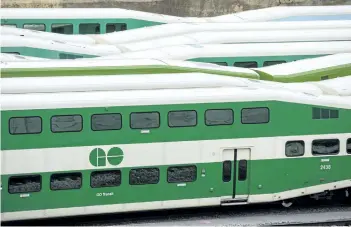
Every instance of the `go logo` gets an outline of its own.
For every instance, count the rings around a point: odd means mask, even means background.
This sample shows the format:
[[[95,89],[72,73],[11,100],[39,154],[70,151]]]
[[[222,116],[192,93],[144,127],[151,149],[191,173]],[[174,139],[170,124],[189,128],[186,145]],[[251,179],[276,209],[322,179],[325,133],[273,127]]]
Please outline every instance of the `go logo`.
[[[116,166],[120,164],[122,162],[123,158],[124,155],[122,150],[121,149],[117,147],[112,147],[108,152],[106,156],[106,152],[102,149],[100,148],[96,148],[91,151],[89,158],[91,164],[96,167],[106,166],[106,160],[111,165]]]

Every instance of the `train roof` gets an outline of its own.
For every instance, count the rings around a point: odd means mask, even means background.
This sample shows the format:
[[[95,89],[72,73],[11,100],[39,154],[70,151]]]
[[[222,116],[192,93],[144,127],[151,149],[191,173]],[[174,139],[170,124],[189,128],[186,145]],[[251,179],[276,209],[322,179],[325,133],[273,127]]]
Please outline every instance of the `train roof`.
[[[183,35],[167,37],[120,45],[132,51],[144,50],[169,46],[188,44],[222,44],[245,43],[269,43],[292,42],[310,42],[351,41],[351,28],[347,29],[328,29],[312,30],[308,29],[300,30],[288,30],[280,31],[282,30],[258,31],[212,31],[193,33]]]
[[[231,87],[224,87],[222,88],[199,88],[177,89],[142,90],[112,91],[75,92],[52,93],[10,94],[2,94],[2,101],[1,99],[2,110],[50,109],[65,108],[98,107],[122,106],[133,105],[141,106],[148,105],[177,104],[193,103],[236,102],[267,101],[273,100],[278,101],[333,107],[351,109],[351,100],[350,96],[344,97],[325,95],[315,96],[293,91],[279,89],[275,90],[263,88]]]
[[[48,61],[49,59],[40,58],[34,57],[30,57],[21,55],[13,54],[1,53],[0,56],[0,61],[2,62],[6,62],[23,61]]]
[[[266,43],[232,44],[200,44],[178,45],[153,49],[129,52],[120,54],[95,58],[98,59],[131,59],[150,58],[163,59],[186,60],[204,57],[242,57],[265,56],[276,56],[299,55],[320,55],[351,52],[351,41],[334,41],[330,42],[304,42],[282,43]],[[85,61],[82,59],[78,61]]]

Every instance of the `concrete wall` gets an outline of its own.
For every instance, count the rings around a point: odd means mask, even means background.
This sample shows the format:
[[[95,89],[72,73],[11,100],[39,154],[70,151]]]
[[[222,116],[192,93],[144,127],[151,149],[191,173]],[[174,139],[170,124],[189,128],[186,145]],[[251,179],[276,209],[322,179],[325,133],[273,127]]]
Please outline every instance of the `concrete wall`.
[[[351,5],[351,0],[1,0],[1,7],[40,8],[38,7],[45,8],[51,7],[60,8],[75,8],[79,7],[84,8],[123,8],[149,12],[180,16],[192,16],[196,17],[209,16],[215,16],[252,9],[256,9],[281,5]]]

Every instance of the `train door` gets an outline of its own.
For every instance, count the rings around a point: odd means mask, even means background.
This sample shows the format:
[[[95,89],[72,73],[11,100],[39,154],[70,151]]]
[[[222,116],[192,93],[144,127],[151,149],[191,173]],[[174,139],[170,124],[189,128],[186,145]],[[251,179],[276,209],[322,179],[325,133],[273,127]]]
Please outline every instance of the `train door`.
[[[251,148],[233,148],[231,149],[224,149],[222,153],[222,170],[223,192],[225,194],[232,194],[229,196],[222,196],[222,203],[229,203],[246,202],[248,198],[249,192],[249,171],[248,173]]]

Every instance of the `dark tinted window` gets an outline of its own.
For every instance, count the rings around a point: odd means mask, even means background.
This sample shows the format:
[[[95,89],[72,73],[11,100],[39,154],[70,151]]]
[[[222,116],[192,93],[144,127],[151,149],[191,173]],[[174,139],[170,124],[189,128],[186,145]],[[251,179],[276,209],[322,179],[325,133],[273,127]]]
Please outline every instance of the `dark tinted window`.
[[[175,183],[188,182],[192,182],[196,180],[197,176],[197,170],[196,166],[183,166],[179,167],[169,167],[167,171],[167,178],[169,183]]]
[[[106,24],[106,33],[109,33],[117,31],[121,31],[126,30],[127,26],[126,24],[122,23],[110,23]]]
[[[321,119],[321,109],[319,108],[312,108],[312,115],[313,119]]]
[[[320,108],[312,108],[312,118],[315,119],[329,119],[333,118],[334,119],[339,118],[339,111],[337,110],[328,109]]]
[[[81,188],[82,184],[82,174],[77,172],[75,173],[71,173],[53,174],[51,177],[50,182],[50,186],[51,190],[60,190],[77,189]]]
[[[340,149],[339,142],[339,140],[337,139],[323,139],[321,140],[314,140],[312,143],[312,154],[315,155],[329,155],[338,154]]]
[[[325,80],[329,79],[329,76],[321,76],[321,80]]]
[[[20,193],[39,192],[41,189],[41,176],[39,175],[34,175],[32,176],[18,176],[10,177],[9,180],[8,190],[10,194]]]
[[[59,53],[59,59],[72,59],[83,58],[83,56],[81,55],[71,54],[63,53]]]
[[[337,110],[330,110],[330,118],[339,118],[339,111]]]
[[[157,112],[147,112],[145,113],[132,113],[130,116],[130,127],[133,129],[141,129],[158,128],[160,125],[160,120],[159,113]]]
[[[228,66],[227,62],[212,62],[210,63],[222,66]]]
[[[118,113],[112,113],[110,114],[98,114],[92,115],[91,120],[91,127],[93,131],[112,130],[118,130],[122,128],[122,115]]]
[[[329,110],[327,109],[321,109],[321,118],[324,119],[328,119],[329,117]]]
[[[234,121],[234,114],[233,110],[229,109],[223,109],[221,110],[207,110],[205,113],[205,124],[209,126],[220,125],[232,125]]]
[[[98,23],[85,23],[83,24],[79,24],[79,33],[82,34],[100,34],[100,24]]]
[[[347,141],[347,146],[346,144],[347,148],[347,153],[351,154],[351,139],[350,137]]]
[[[241,122],[244,124],[257,124],[268,123],[269,121],[269,109],[267,108],[245,108],[247,109],[242,109],[241,114]]]
[[[239,162],[238,173],[239,171],[238,176],[238,180],[241,181],[245,181],[247,178],[247,160],[240,160]]]
[[[232,166],[232,162],[230,161],[224,161],[222,167],[223,174],[222,177],[223,182],[229,182],[231,180]]]
[[[39,31],[45,31],[46,26],[44,25],[46,24],[24,24],[23,28],[26,29],[34,30]]]
[[[157,184],[159,181],[159,169],[157,168],[142,168],[138,169],[134,169],[130,170],[130,171],[129,179],[130,185],[136,185],[153,184]]]
[[[51,128],[52,132],[78,132],[82,130],[83,126],[83,120],[81,115],[69,115],[65,116],[53,116],[51,119]]]
[[[111,187],[115,186],[119,186],[121,183],[121,171],[119,170],[114,170],[110,171],[96,171],[91,173],[91,180],[90,184],[92,188]]]
[[[287,141],[285,147],[285,153],[287,157],[292,157],[303,156],[305,151],[305,145],[304,141]]]
[[[168,113],[168,123],[169,127],[185,127],[196,126],[197,124],[197,115],[196,111],[190,110],[192,111],[172,111]]]
[[[53,33],[68,34],[73,34],[73,24],[52,24],[51,26],[51,30]]]
[[[18,134],[36,134],[41,133],[42,129],[42,119],[39,117],[13,117],[15,118],[10,118],[9,123],[9,133],[13,135]]]
[[[264,66],[268,66],[275,65],[283,63],[286,63],[286,61],[265,61],[263,65]]]
[[[235,62],[234,65],[236,67],[251,68],[257,68],[258,66],[257,62],[251,61],[249,62]]]

